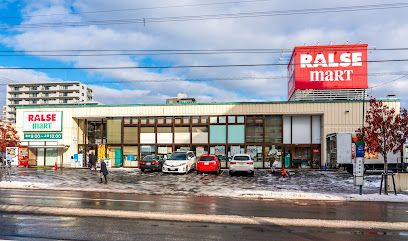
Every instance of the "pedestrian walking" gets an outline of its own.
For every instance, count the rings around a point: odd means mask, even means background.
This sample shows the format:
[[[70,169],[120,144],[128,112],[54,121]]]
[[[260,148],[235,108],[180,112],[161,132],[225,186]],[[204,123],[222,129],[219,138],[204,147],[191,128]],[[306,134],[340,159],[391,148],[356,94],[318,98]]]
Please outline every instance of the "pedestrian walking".
[[[108,173],[109,173],[105,162],[104,161],[103,159],[101,163],[100,176],[100,183],[104,182],[103,181],[103,179],[104,177],[105,184],[107,184],[107,177]],[[103,176],[103,178],[101,177]]]
[[[95,154],[91,153],[89,155],[89,165],[91,170],[96,170],[96,166],[97,158]]]

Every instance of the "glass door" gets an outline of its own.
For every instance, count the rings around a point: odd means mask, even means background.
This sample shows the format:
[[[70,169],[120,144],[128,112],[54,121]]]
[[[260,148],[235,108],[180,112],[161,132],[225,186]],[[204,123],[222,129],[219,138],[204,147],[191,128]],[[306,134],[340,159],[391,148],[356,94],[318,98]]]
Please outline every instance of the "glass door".
[[[45,148],[37,148],[37,157],[36,162],[37,166],[45,166]]]
[[[45,165],[48,166],[54,166],[57,161],[57,148],[46,148],[45,151]]]

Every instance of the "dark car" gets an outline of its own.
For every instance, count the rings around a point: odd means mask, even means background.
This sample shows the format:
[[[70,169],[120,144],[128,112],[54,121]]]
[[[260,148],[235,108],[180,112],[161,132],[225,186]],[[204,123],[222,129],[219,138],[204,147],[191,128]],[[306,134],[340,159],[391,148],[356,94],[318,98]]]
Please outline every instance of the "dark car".
[[[163,166],[164,160],[161,156],[153,155],[147,155],[140,161],[139,162],[139,167],[142,172],[143,172],[146,170],[157,171],[161,171]]]

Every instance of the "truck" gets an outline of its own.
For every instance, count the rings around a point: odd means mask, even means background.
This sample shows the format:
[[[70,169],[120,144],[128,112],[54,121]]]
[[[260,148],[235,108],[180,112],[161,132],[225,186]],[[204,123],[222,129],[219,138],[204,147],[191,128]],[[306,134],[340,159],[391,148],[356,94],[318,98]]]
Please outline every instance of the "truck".
[[[355,157],[355,143],[353,143],[353,135],[354,133],[331,133],[326,136],[328,166],[331,168],[343,168],[352,174],[353,168],[353,161]],[[403,153],[399,152],[395,154],[391,153],[388,153],[388,166],[390,170],[399,170],[403,169],[407,166],[408,156],[408,144],[405,145]],[[364,159],[364,166],[365,170],[384,170],[384,160],[383,156],[379,153],[367,153],[366,151]]]

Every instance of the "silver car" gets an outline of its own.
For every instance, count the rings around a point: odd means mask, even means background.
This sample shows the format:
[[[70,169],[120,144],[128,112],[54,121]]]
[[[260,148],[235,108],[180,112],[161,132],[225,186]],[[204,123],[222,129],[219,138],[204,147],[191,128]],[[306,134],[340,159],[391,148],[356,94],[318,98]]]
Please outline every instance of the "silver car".
[[[252,176],[254,176],[254,162],[249,154],[237,154],[233,156],[233,157],[229,162],[229,171],[230,175],[232,175],[236,172],[244,172],[248,173]]]

